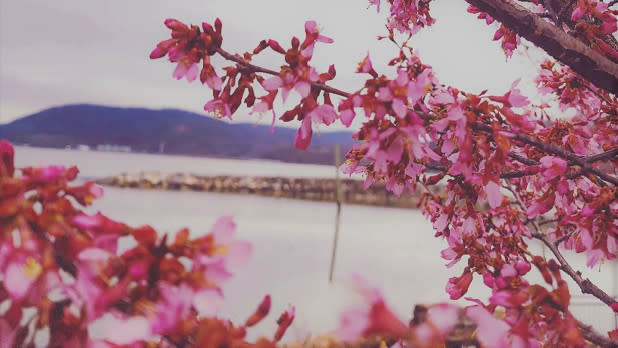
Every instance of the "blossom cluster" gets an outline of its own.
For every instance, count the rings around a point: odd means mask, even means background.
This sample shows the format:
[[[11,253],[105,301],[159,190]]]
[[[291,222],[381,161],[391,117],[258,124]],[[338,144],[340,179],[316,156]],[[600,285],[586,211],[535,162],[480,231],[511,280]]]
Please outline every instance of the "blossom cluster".
[[[564,3],[564,7],[557,7],[560,2],[531,0],[529,1],[520,1],[521,5],[532,13],[541,16],[560,28],[564,28],[569,34],[582,40],[595,50],[614,61],[618,61],[618,41],[612,36],[618,31],[617,20],[618,11],[610,9],[607,3],[595,0],[580,0]],[[501,46],[506,56],[510,58],[520,42],[520,37],[516,32],[500,24],[493,37],[494,41],[502,39]],[[478,14],[478,18],[485,20],[487,25],[494,23],[494,19],[488,14],[481,11],[471,4],[468,8],[469,13]]]
[[[430,65],[424,65],[407,43],[401,44],[399,54],[388,63],[396,71],[394,76],[381,75],[373,65],[368,53],[355,70],[368,78],[356,92],[346,92],[327,85],[335,76],[334,66],[320,75],[310,64],[316,42],[333,42],[319,32],[315,21],[305,23],[305,40],[291,39],[291,48],[285,49],[274,40],[263,40],[252,53],[231,54],[219,46],[213,51],[236,65],[224,68],[226,88],[236,84],[236,76],[240,75],[234,97],[211,86],[216,98],[206,104],[206,111],[225,110],[225,116],[231,116],[237,108],[245,90],[250,92],[245,100],[254,112],[272,111],[274,121],[277,115],[272,103],[280,91],[284,102],[293,89],[302,100],[278,118],[283,121],[301,120],[295,142],[296,148],[305,149],[310,144],[313,123],[329,125],[337,120],[349,127],[355,119],[362,118],[362,125],[354,137],[357,141],[347,154],[342,170],[347,173],[364,173],[366,186],[382,180],[393,193],[415,192],[418,184],[428,190],[421,201],[424,213],[433,224],[437,237],[444,238],[449,246],[441,254],[451,265],[465,260],[467,264],[462,275],[451,279],[445,288],[452,299],[463,298],[476,273],[493,293],[485,309],[494,313],[499,307],[506,311],[500,325],[506,325],[506,341],[521,340],[530,344],[564,341],[577,346],[584,341],[575,328],[577,323],[568,310],[569,292],[559,270],[565,271],[584,290],[592,293],[613,309],[618,309],[617,302],[598,288],[591,288],[569,265],[533,256],[527,246],[533,238],[549,245],[587,253],[588,266],[593,267],[603,260],[616,260],[618,235],[618,199],[615,169],[618,165],[616,115],[618,103],[615,96],[596,88],[553,61],[544,63],[537,81],[540,91],[556,96],[560,110],[574,109],[577,115],[570,119],[557,118],[547,105],[534,105],[522,93],[516,80],[503,95],[469,93],[440,83]],[[283,56],[285,62],[279,71],[252,65],[250,57],[269,47]],[[393,0],[389,5],[400,13],[425,12],[428,1],[398,2]],[[517,42],[516,35],[501,27],[495,38],[502,37],[504,50],[513,51]],[[533,265],[541,273],[550,289],[526,280]],[[490,16],[471,7],[470,12],[476,13],[488,23],[494,22]],[[416,22],[401,22],[413,31]],[[266,94],[256,97],[258,83]],[[380,1],[369,1],[379,9]],[[447,193],[435,194],[434,187]]]
[[[231,217],[220,217],[208,233],[192,239],[187,229],[180,230],[175,235],[159,234],[150,226],[132,227],[113,220],[100,213],[87,215],[80,207],[89,205],[103,194],[102,188],[91,182],[71,185],[79,172],[76,167],[53,166],[42,168],[29,167],[18,169],[14,167],[14,150],[11,144],[3,140],[0,144],[0,316],[0,347],[31,347],[35,342],[53,347],[164,347],[187,346],[212,347],[273,347],[294,320],[293,306],[279,318],[277,331],[272,340],[264,338],[252,344],[245,340],[247,328],[260,322],[269,313],[271,300],[268,294],[244,324],[238,325],[219,317],[218,311],[223,301],[222,284],[231,277],[231,269],[246,263],[251,255],[251,245],[235,238],[236,225]],[[105,333],[97,338],[95,332]]]

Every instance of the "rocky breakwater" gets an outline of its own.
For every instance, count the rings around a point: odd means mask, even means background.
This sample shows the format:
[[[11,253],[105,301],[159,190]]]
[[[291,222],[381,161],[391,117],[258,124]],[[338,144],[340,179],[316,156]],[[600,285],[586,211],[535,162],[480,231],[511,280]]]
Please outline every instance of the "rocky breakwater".
[[[336,180],[332,178],[305,178],[271,177],[233,176],[224,175],[214,176],[202,176],[184,173],[164,174],[156,172],[145,172],[134,174],[125,173],[118,175],[104,178],[97,181],[100,185],[105,185],[126,188],[175,190],[186,190],[225,193],[248,194],[272,197],[335,202],[337,193]],[[375,183],[367,189],[363,189],[363,181],[354,179],[341,179],[339,182],[342,201],[349,204],[357,204],[394,207],[416,208],[420,195],[420,191],[413,195],[407,192],[398,197],[387,191],[383,183]]]

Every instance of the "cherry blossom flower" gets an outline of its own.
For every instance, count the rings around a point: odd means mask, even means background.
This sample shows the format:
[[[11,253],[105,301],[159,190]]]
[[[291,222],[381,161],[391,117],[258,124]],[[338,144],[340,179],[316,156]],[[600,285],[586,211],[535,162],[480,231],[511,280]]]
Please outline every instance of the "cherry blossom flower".
[[[450,278],[446,286],[446,290],[452,300],[460,299],[468,290],[473,278],[473,274],[467,270],[459,277],[454,277]]]
[[[382,295],[379,290],[370,286],[364,279],[357,275],[353,275],[352,282],[364,299],[365,303],[360,307],[351,309],[344,312],[341,317],[340,326],[337,332],[337,336],[342,340],[347,341],[352,341],[366,335],[370,335],[375,333],[386,334],[391,334],[397,337],[404,335],[410,330],[387,306]]]
[[[477,323],[477,327],[476,336],[478,339],[484,346],[498,348],[506,348],[510,347],[508,340],[509,326],[504,322],[496,318],[481,306],[471,306],[466,309],[466,315]]]
[[[546,179],[552,179],[562,174],[566,171],[567,167],[567,162],[561,158],[553,156],[545,156],[540,159],[541,166],[544,170],[543,174]]]

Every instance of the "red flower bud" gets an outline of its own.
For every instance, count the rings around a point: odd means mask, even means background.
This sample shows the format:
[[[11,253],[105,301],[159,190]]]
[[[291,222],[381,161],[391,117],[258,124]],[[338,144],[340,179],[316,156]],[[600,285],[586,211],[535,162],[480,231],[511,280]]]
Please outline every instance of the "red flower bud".
[[[271,299],[270,295],[266,295],[258,307],[252,315],[246,320],[245,326],[250,327],[260,322],[263,318],[267,316],[270,310],[271,304]]]
[[[172,18],[169,18],[164,21],[165,26],[174,31],[179,31],[184,32],[188,31],[189,27],[183,23],[177,20]]]
[[[12,177],[14,174],[14,149],[13,145],[9,142],[5,140],[0,140],[0,178],[5,176]]]
[[[277,321],[278,327],[274,337],[274,341],[278,341],[282,338],[285,333],[287,329],[292,323],[294,319],[295,315],[295,307],[290,306],[290,308],[281,315]]]
[[[273,50],[282,54],[285,54],[285,51],[280,45],[277,41],[270,39],[268,40],[268,44]]]

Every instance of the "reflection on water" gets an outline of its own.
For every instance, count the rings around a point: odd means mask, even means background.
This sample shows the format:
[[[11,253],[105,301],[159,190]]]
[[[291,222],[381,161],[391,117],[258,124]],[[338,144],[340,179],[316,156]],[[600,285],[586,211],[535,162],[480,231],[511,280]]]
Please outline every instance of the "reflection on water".
[[[188,227],[196,234],[205,233],[219,215],[233,215],[238,225],[238,237],[254,244],[254,258],[248,265],[238,269],[230,282],[224,286],[226,302],[223,312],[235,322],[243,322],[267,292],[273,296],[272,316],[252,330],[253,335],[274,333],[276,317],[291,303],[297,307],[297,319],[287,335],[286,340],[302,339],[308,333],[324,333],[337,328],[338,313],[355,301],[355,295],[346,285],[346,279],[353,272],[360,273],[384,290],[386,299],[403,318],[409,318],[414,304],[442,302],[448,299],[444,287],[449,277],[460,275],[465,261],[447,270],[439,253],[447,244],[433,237],[431,226],[417,210],[411,210],[344,205],[342,210],[340,234],[334,283],[328,284],[328,273],[335,218],[335,204],[260,197],[209,193],[122,189],[107,187],[105,197],[90,208],[92,212],[99,210],[113,218],[133,225],[150,224],[162,232],[174,232],[183,227]],[[257,161],[247,161],[132,154],[95,153],[25,148],[19,147],[16,152],[17,165],[58,164],[78,164],[84,176],[99,177],[125,171],[149,170],[167,172],[183,171],[203,174],[229,174],[333,176],[333,167]],[[572,308],[582,320],[605,332],[614,328],[614,317],[608,307],[584,305]],[[602,272],[586,269],[584,257],[576,257],[574,265],[608,292],[612,291],[612,265],[603,265]],[[489,293],[478,278],[467,295],[485,300]],[[569,283],[574,295],[579,293],[575,286]],[[530,280],[542,282],[541,277]],[[459,301],[463,306],[469,302]]]

